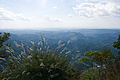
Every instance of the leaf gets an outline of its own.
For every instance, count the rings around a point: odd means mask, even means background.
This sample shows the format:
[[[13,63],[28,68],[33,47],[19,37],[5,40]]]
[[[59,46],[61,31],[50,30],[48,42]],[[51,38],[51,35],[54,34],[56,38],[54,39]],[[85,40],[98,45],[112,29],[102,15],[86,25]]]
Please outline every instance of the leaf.
[[[80,58],[80,61],[89,61],[91,60],[87,57],[83,56]]]

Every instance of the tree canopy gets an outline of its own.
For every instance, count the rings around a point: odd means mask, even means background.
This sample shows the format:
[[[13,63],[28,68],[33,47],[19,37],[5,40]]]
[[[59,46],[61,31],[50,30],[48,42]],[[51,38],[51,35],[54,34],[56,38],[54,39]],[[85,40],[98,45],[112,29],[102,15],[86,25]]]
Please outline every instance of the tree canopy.
[[[4,60],[2,59],[8,56],[5,54],[6,52],[5,46],[7,46],[9,45],[4,43],[9,39],[10,33],[1,33],[0,31],[0,60]]]

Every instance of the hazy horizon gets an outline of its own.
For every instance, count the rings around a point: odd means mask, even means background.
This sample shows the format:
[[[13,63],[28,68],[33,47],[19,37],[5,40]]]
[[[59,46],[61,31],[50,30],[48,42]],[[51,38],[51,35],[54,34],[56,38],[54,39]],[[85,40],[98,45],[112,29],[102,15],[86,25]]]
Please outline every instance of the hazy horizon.
[[[32,28],[30,29],[24,28],[18,29],[6,28],[2,28],[4,29],[0,29],[1,30],[120,30],[120,28],[43,28],[35,29],[37,28],[33,29]]]

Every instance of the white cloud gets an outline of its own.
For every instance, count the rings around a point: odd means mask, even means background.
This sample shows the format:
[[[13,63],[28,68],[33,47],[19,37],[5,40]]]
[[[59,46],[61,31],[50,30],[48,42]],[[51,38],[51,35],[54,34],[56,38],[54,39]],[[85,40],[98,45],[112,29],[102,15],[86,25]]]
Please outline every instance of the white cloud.
[[[51,22],[58,22],[56,23],[61,22],[62,22],[62,19],[57,17],[47,17],[47,20]]]
[[[58,7],[55,6],[52,8],[56,9]]]
[[[31,0],[37,2],[37,6],[38,5],[44,8],[44,6],[45,8],[47,4],[47,0]]]
[[[5,8],[0,8],[0,20],[6,20],[10,21],[21,20],[27,21],[31,20],[27,17],[26,17],[22,14],[17,14],[10,11],[3,9]]]
[[[68,14],[68,17],[73,17],[73,14]]]
[[[108,1],[110,2],[106,1],[99,1],[95,2],[94,1],[90,2],[82,2],[78,4],[77,3],[75,7],[73,7],[73,10],[81,16],[91,17],[102,16],[120,16],[120,7],[119,3],[112,2]]]

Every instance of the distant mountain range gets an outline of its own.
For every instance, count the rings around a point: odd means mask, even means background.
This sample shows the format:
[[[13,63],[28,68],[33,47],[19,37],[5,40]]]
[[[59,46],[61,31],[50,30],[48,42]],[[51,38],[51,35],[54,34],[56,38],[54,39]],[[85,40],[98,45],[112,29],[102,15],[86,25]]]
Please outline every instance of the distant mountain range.
[[[40,36],[41,34],[46,40],[46,41],[51,48],[52,49],[56,48],[58,46],[58,42],[62,42],[60,43],[63,44],[65,43],[65,47],[69,50],[74,52],[74,55],[76,51],[80,51],[78,52],[83,53],[87,51],[91,51],[92,49],[92,51],[104,49],[106,48],[107,49],[109,48],[110,49],[114,52],[118,51],[112,47],[113,42],[117,40],[119,33],[120,35],[120,30],[118,29],[77,29],[75,30],[52,30],[54,31],[50,30],[0,30],[0,32],[10,32],[11,34],[11,36],[9,42],[11,42],[16,41],[20,43],[24,43],[26,45],[30,44],[31,41],[37,42],[41,39]],[[69,42],[69,44],[66,43]]]

